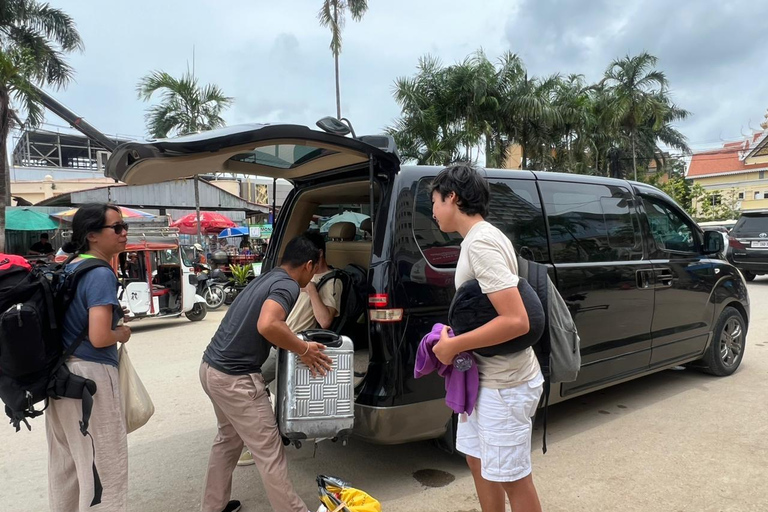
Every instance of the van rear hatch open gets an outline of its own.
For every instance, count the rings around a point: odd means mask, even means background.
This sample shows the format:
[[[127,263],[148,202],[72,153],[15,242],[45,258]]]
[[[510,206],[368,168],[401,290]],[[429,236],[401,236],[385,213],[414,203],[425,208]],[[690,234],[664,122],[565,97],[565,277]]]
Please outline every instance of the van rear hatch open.
[[[234,126],[170,139],[162,139],[143,143],[133,142],[120,145],[110,157],[105,170],[105,176],[133,185],[154,183],[214,172],[254,175],[285,179],[296,184],[339,169],[368,162],[372,157],[385,167],[396,168],[400,161],[395,153],[374,146],[362,140],[330,134],[299,125],[277,124],[251,124]]]

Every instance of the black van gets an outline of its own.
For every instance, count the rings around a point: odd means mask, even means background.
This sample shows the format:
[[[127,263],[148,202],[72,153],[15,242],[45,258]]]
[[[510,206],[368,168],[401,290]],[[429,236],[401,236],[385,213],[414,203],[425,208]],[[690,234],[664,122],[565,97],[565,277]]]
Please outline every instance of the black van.
[[[413,369],[418,343],[436,322],[445,322],[454,290],[454,273],[461,242],[459,234],[442,234],[432,219],[429,183],[441,168],[420,166],[401,166],[390,137],[382,136],[348,138],[294,125],[247,125],[162,141],[123,144],[111,156],[105,174],[128,184],[146,184],[211,172],[249,174],[289,179],[295,186],[280,211],[263,268],[273,267],[287,242],[329,212],[356,211],[370,216],[369,226],[340,223],[330,230],[327,255],[331,266],[360,265],[368,272],[368,315],[355,324],[356,366],[365,374],[356,388],[356,435],[371,442],[391,444],[441,437],[451,425],[451,412],[444,403],[444,385],[439,377],[414,380]],[[734,267],[716,257],[724,245],[718,231],[702,232],[688,215],[667,196],[652,186],[620,180],[546,172],[487,170],[492,195],[489,220],[505,232],[521,256],[549,265],[552,277],[570,307],[580,333],[583,366],[577,381],[552,387],[552,403],[688,362],[718,376],[734,373],[743,358],[749,315],[749,302],[745,281]]]

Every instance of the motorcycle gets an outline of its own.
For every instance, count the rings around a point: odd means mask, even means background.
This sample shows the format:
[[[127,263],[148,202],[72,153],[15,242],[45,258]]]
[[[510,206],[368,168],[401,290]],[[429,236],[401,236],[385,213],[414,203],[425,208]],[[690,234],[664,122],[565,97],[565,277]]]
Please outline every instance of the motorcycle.
[[[198,264],[196,266],[198,282],[197,289],[197,293],[205,299],[206,307],[209,310],[215,310],[219,308],[224,304],[226,296],[225,290],[217,281],[214,277],[218,270],[211,271],[206,265]]]

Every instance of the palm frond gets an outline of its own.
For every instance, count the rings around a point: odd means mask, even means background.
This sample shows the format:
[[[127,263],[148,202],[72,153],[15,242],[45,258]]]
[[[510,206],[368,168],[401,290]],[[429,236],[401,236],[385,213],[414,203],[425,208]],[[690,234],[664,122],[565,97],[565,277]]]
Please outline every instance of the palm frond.
[[[367,0],[347,0],[348,6],[353,19],[356,21],[360,21],[368,9],[368,4]]]
[[[60,46],[63,51],[82,51],[84,46],[73,19],[61,9],[53,8],[48,4],[40,4],[36,2],[31,2],[32,5],[28,12],[28,17],[26,24],[38,32],[45,35],[49,39],[54,41]]]

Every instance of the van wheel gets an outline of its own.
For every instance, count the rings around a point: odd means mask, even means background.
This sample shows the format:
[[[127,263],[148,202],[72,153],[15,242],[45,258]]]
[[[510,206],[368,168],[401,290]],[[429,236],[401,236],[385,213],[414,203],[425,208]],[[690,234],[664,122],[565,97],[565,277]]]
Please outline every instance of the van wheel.
[[[715,327],[713,339],[703,361],[705,365],[704,372],[718,376],[727,376],[733,374],[737,369],[742,361],[746,344],[746,324],[741,314],[735,308],[726,307],[719,317]]]
[[[207,314],[207,310],[203,303],[195,303],[193,309],[185,314],[188,319],[193,322],[203,320]]]
[[[751,282],[752,281],[756,278],[756,274],[753,273],[749,271],[743,271],[742,274],[747,282]]]

